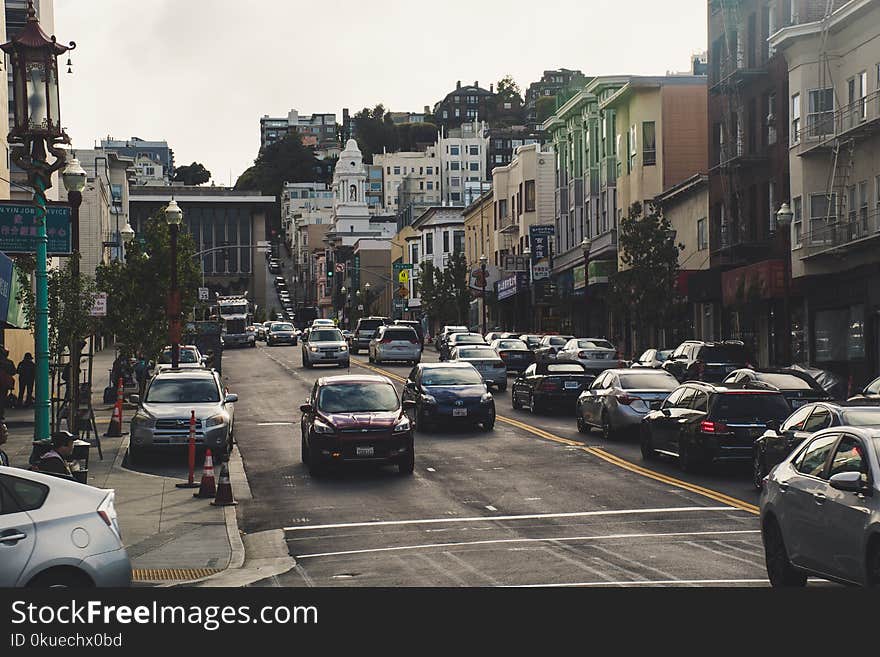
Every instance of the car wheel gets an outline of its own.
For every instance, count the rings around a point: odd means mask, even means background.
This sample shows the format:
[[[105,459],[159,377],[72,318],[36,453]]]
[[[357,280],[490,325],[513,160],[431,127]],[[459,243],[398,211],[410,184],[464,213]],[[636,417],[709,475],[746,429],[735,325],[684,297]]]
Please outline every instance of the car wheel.
[[[310,476],[314,477],[318,477],[324,474],[325,470],[325,464],[320,459],[318,452],[311,452],[310,449],[307,453],[307,464]]]
[[[873,588],[880,587],[880,542],[875,538],[869,545],[866,567],[866,572],[867,586]]]
[[[590,429],[589,425],[585,421],[582,414],[582,410],[579,406],[576,411],[577,415],[576,422],[577,420],[577,428],[580,433],[589,433]]]
[[[606,412],[603,410],[601,418],[601,424],[602,434],[604,439],[610,441],[615,440],[617,433],[613,427],[608,417]]]
[[[759,491],[763,489],[763,480],[767,473],[765,458],[763,456],[760,452],[756,451],[756,452],[753,458],[752,478],[754,487]]]
[[[72,569],[51,569],[38,575],[27,584],[28,588],[94,588],[94,584],[90,578],[80,571]]]
[[[497,386],[497,390],[502,393],[506,392],[507,388],[507,384],[506,382]]]
[[[480,423],[480,427],[483,432],[488,432],[493,430],[495,424],[496,416],[494,409],[492,413],[488,419]]]
[[[530,393],[529,400],[529,407],[532,414],[537,414],[541,412],[541,408],[535,399],[534,395]]]
[[[776,520],[771,518],[764,529],[763,533],[766,567],[771,586],[776,587],[802,587],[806,585],[807,576],[792,565],[788,556],[781,531]]]
[[[679,454],[678,459],[681,470],[685,472],[692,473],[699,471],[704,464],[699,454],[694,451],[687,443],[688,442],[679,440]]]
[[[308,464],[309,459],[308,456],[308,447],[306,439],[304,433],[301,437],[301,459],[304,464]]]
[[[129,444],[128,451],[128,463],[129,467],[136,466],[141,462],[142,458],[142,449],[131,444]]]
[[[650,461],[657,460],[658,454],[654,448],[650,428],[643,424],[640,429],[640,445],[642,457],[645,460]]]
[[[412,475],[414,471],[414,449],[411,444],[408,453],[399,460],[397,465],[399,474],[402,475]]]
[[[511,391],[511,402],[513,410],[518,410],[522,409],[522,404],[518,401],[515,388]]]

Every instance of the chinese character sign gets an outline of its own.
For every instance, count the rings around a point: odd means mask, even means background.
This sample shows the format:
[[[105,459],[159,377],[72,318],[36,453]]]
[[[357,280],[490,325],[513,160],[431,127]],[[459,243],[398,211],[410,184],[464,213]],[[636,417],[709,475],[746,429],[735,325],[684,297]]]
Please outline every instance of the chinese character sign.
[[[35,253],[37,242],[36,206],[19,202],[0,202],[0,251],[8,253]],[[50,204],[47,209],[47,219],[46,230],[48,238],[48,254],[53,255],[69,254],[71,250],[70,219],[70,207],[62,204]]]

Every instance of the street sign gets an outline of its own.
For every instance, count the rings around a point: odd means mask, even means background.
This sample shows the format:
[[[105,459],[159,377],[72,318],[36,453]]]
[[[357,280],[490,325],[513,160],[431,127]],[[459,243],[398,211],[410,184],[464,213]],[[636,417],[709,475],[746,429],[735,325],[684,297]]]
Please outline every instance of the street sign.
[[[525,256],[507,255],[504,258],[503,269],[509,272],[528,272],[528,260]]]
[[[398,282],[404,285],[408,284],[409,280],[409,271],[403,268],[398,274]]]
[[[409,296],[409,290],[405,285],[401,285],[397,290],[397,294],[398,298],[403,299],[407,299]]]
[[[100,292],[95,295],[94,299],[93,306],[90,312],[90,316],[95,317],[106,317],[107,313],[107,293]]]
[[[529,227],[532,263],[536,262],[548,257],[550,254],[550,245],[551,239],[555,234],[555,226],[551,224],[537,224]]]
[[[200,287],[198,290],[198,297],[199,301],[209,301],[209,289],[205,287]]]
[[[344,274],[345,270],[345,263],[341,262],[335,264],[335,269],[336,273],[343,274]]]
[[[543,264],[535,264],[532,269],[533,275],[533,280],[540,280],[544,279],[549,278],[550,274],[550,269],[549,265]]]
[[[0,204],[0,251],[7,253],[36,253],[37,241],[36,206],[26,203],[3,200]],[[71,253],[71,237],[70,233],[71,209],[69,205],[64,204],[50,203],[47,208],[46,230],[48,238],[48,255],[65,255]]]

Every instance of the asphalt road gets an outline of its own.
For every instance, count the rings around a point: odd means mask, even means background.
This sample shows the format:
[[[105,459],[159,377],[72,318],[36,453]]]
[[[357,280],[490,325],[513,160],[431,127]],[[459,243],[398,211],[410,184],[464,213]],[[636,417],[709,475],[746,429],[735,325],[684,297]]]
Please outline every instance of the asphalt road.
[[[300,460],[299,406],[318,377],[345,372],[334,367],[304,370],[299,346],[266,347],[261,343],[257,348],[225,351],[223,368],[231,391],[240,395],[236,410],[236,434],[253,498],[239,503],[239,525],[247,533],[283,528],[289,553],[297,559],[297,569],[258,584],[290,586],[606,586],[738,586],[767,585],[756,510],[757,496],[750,486],[748,468],[718,469],[699,475],[682,474],[673,462],[643,463],[635,438],[606,443],[598,433],[578,434],[573,417],[511,410],[509,392],[495,393],[498,418],[494,431],[441,431],[416,434],[416,473],[411,477],[397,475],[396,468],[354,468],[313,480]],[[382,365],[398,386],[410,368],[406,366]],[[352,359],[352,373],[373,371],[363,354]],[[427,346],[422,360],[437,360],[436,351]]]

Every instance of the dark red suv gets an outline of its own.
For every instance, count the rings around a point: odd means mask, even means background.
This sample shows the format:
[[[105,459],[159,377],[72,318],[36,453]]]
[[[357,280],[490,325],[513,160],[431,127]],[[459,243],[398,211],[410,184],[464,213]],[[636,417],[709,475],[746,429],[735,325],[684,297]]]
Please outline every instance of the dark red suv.
[[[302,459],[312,476],[321,475],[330,465],[357,462],[369,462],[381,464],[396,464],[401,474],[411,474],[414,469],[413,429],[404,409],[412,406],[412,402],[402,402],[392,382],[384,376],[343,375],[319,378],[313,387],[308,401],[301,406]]]

